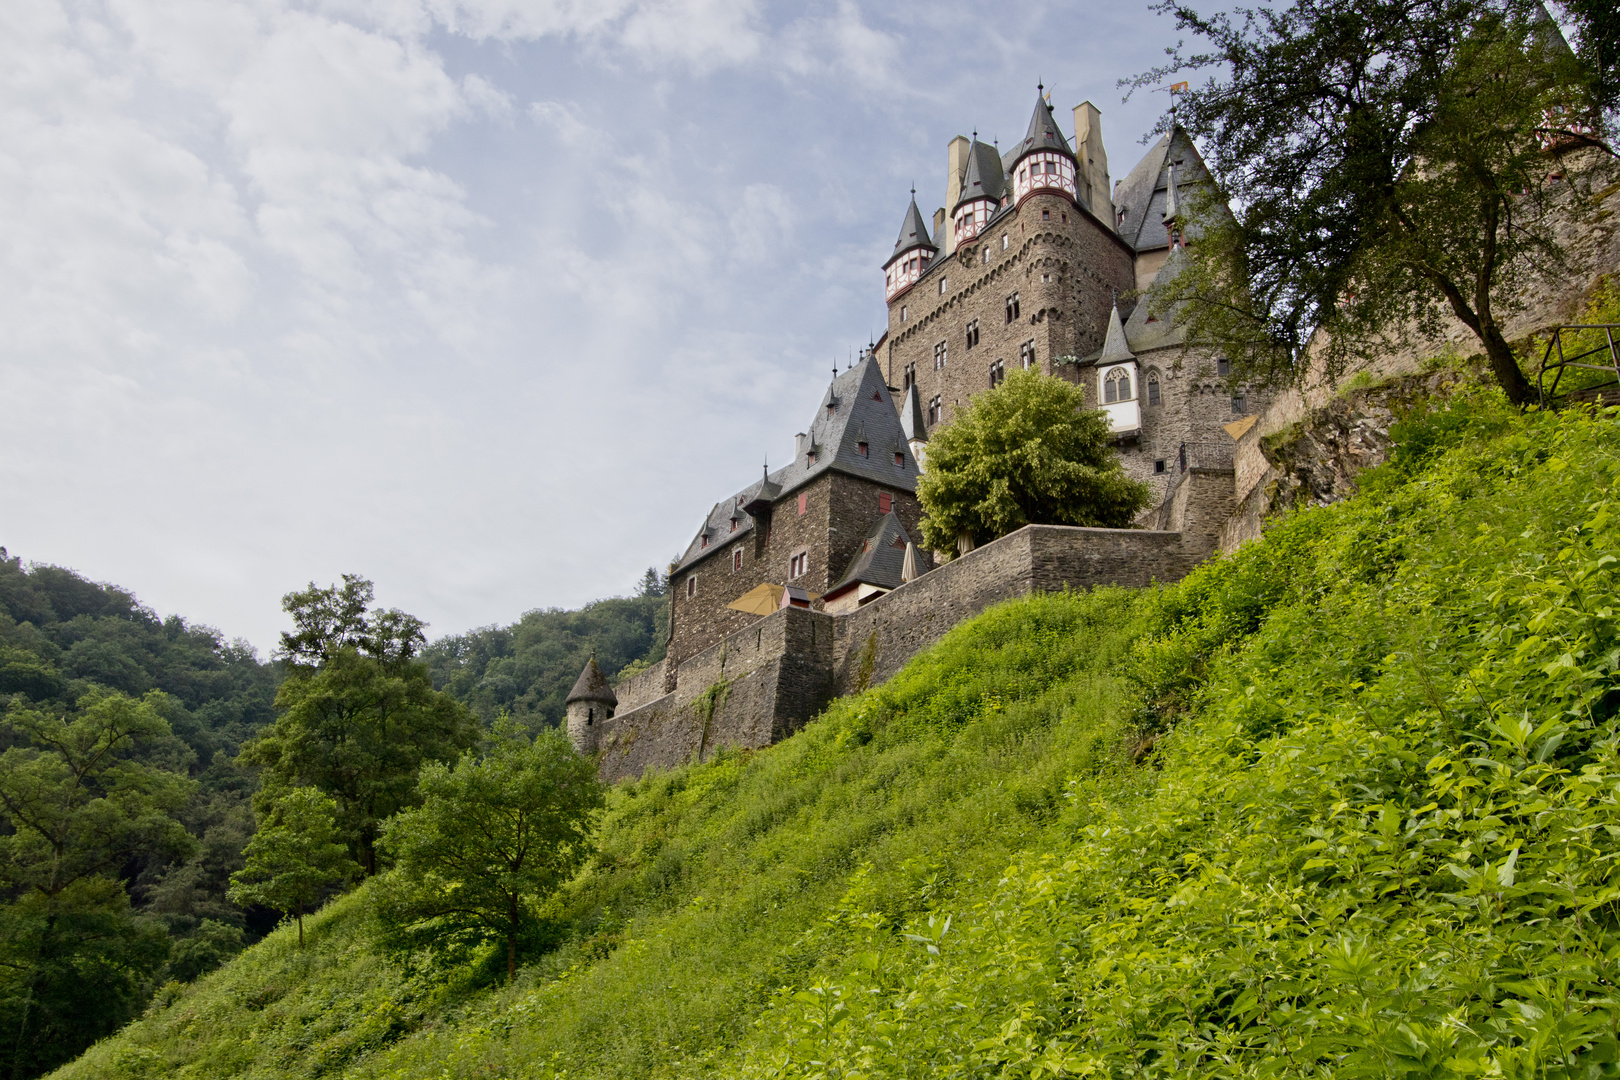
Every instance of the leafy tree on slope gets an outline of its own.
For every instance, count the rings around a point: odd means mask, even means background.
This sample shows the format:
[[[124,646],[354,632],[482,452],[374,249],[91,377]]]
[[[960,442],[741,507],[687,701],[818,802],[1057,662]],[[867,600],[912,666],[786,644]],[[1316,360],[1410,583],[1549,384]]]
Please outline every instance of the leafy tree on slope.
[[[246,846],[246,866],[231,876],[230,900],[241,905],[259,904],[296,917],[300,949],[304,944],[303,917],[334,887],[350,881],[360,870],[340,838],[335,819],[336,806],[333,800],[313,787],[299,787],[282,793],[272,804],[269,815]]]
[[[242,753],[242,762],[260,768],[262,788],[255,801],[263,817],[290,788],[313,786],[334,798],[340,831],[367,875],[376,873],[375,842],[381,820],[416,801],[416,775],[424,762],[450,760],[475,741],[477,724],[468,710],[449,696],[434,689],[426,666],[415,655],[423,640],[421,622],[398,610],[367,613],[372,596],[371,582],[346,574],[343,585],[287,594],[282,604],[295,621],[295,631],[283,634],[281,652],[289,672],[275,699],[283,714]]]
[[[1434,335],[1449,314],[1479,339],[1497,382],[1516,404],[1533,396],[1502,329],[1534,274],[1559,267],[1564,257],[1549,210],[1559,191],[1546,143],[1572,137],[1568,118],[1594,115],[1593,84],[1539,5],[1518,0],[1296,0],[1288,6],[1205,16],[1179,0],[1164,0],[1156,8],[1208,43],[1209,52],[1173,55],[1169,64],[1136,78],[1136,87],[1155,85],[1174,75],[1214,69],[1216,77],[1180,96],[1172,119],[1206,141],[1211,167],[1235,214],[1208,192],[1194,206],[1183,266],[1150,300],[1161,311],[1176,305],[1192,340],[1219,348],[1248,370],[1275,378],[1297,377],[1312,358],[1336,374],[1352,360],[1386,352],[1407,325]]]
[[[384,824],[383,844],[397,861],[397,870],[381,883],[379,913],[403,943],[452,945],[486,941],[505,942],[508,981],[515,976],[518,944],[534,914],[535,904],[564,884],[591,853],[590,832],[595,814],[604,804],[604,790],[592,762],[578,755],[563,732],[549,729],[530,740],[517,720],[502,716],[483,755],[465,754],[453,767],[431,762],[423,768],[420,781],[422,804],[397,815]]]
[[[923,543],[937,551],[955,551],[960,536],[968,535],[977,546],[1031,523],[1123,527],[1149,502],[1147,486],[1126,476],[1110,444],[1108,422],[1101,412],[1086,409],[1082,389],[1065,381],[1031,371],[1012,373],[1000,387],[976,395],[967,409],[931,439],[918,493],[925,515],[922,523]]]

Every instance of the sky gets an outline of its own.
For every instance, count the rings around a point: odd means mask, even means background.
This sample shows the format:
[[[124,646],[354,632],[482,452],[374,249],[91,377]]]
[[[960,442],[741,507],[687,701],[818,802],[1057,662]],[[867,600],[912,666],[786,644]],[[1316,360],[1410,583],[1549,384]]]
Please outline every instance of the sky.
[[[788,459],[832,372],[885,327],[882,273],[914,183],[925,214],[943,203],[949,138],[1021,139],[1042,79],[1066,131],[1072,106],[1088,98],[1100,108],[1113,179],[1136,163],[1167,96],[1144,92],[1123,103],[1118,81],[1161,63],[1174,28],[1140,2],[774,3],[750,0],[3,0],[0,22],[0,542],[23,561],[56,564],[133,591],[147,606],[271,650],[286,623],[279,600],[286,591],[356,572],[375,581],[378,602],[425,618],[434,637],[630,592],[644,570],[678,555],[713,504]]]

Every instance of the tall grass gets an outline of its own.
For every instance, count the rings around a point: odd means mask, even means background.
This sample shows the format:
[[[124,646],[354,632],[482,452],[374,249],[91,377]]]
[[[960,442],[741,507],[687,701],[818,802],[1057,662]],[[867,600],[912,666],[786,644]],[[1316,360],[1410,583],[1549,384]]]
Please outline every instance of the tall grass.
[[[1344,505],[1297,514],[1257,543],[1168,589],[1040,596],[1004,605],[962,626],[879,689],[840,702],[793,739],[758,754],[734,753],[618,788],[602,826],[600,858],[549,911],[566,938],[507,987],[491,988],[483,968],[408,971],[374,952],[363,889],[320,913],[302,954],[283,931],[195,986],[172,989],[148,1017],[59,1074],[76,1077],[949,1077],[1099,1075],[1606,1075],[1620,1056],[1613,993],[1620,822],[1615,552],[1620,552],[1620,440],[1614,418],[1518,416],[1483,394],[1405,420],[1396,457]]]

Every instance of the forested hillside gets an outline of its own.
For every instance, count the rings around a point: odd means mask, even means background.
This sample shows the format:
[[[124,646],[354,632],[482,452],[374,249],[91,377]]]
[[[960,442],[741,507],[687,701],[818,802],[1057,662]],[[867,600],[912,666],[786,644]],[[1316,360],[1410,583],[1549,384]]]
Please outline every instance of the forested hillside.
[[[1620,1013],[1612,998],[1620,792],[1619,417],[1517,413],[1484,393],[1403,420],[1393,457],[1347,502],[1290,516],[1259,541],[1168,588],[1029,597],[964,624],[884,686],[835,704],[800,734],[764,752],[728,755],[617,788],[600,826],[600,855],[544,912],[555,933],[534,943],[512,985],[495,950],[470,965],[381,949],[371,914],[379,878],[310,919],[307,949],[283,929],[63,1070],[62,1077],[845,1077],[1398,1075],[1598,1076],[1620,1059]]]
[[[630,664],[654,664],[663,658],[667,639],[668,613],[667,582],[655,569],[648,569],[632,596],[599,600],[571,612],[554,608],[531,610],[510,626],[486,628],[438,639],[423,651],[435,685],[473,708],[487,724],[502,710],[532,725],[556,726],[564,717],[565,697],[594,652],[603,671],[613,678]]]

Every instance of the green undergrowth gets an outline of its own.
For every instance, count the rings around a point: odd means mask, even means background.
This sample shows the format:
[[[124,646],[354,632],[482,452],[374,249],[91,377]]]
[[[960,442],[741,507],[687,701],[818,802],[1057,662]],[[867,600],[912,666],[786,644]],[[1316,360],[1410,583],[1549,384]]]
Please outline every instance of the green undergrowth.
[[[1620,634],[1615,575],[1620,544],[1620,427],[1612,415],[1519,416],[1482,393],[1404,419],[1395,455],[1347,502],[1290,516],[1260,541],[1168,588],[1029,597],[967,622],[881,687],[835,703],[819,721],[767,752],[728,755],[617,789],[602,827],[600,857],[550,912],[567,937],[506,987],[490,988],[484,969],[405,971],[371,947],[363,888],[312,919],[303,953],[285,929],[194,986],[172,989],[146,1019],[93,1049],[62,1076],[634,1077],[1606,1076],[1617,1070],[1620,862]]]

